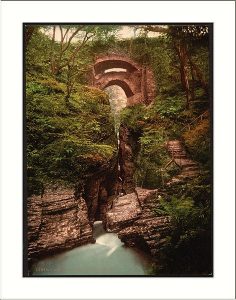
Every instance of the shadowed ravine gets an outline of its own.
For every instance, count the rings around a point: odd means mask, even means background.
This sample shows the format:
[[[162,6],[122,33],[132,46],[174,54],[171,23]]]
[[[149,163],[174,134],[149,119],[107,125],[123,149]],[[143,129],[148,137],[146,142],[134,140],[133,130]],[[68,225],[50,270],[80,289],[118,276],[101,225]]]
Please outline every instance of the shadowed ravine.
[[[213,196],[212,113],[212,53],[213,26],[208,24],[167,25],[143,24],[70,24],[52,24],[48,26],[24,24],[24,101],[24,189],[23,276],[170,276],[213,276],[212,206]]]
[[[32,275],[36,276],[39,275],[97,275],[145,275],[148,271],[151,265],[149,258],[141,252],[132,248],[128,248],[123,244],[115,233],[106,233],[100,220],[94,223],[94,236],[96,240],[96,244],[90,244],[82,246],[76,248],[41,260],[33,264],[32,269]]]

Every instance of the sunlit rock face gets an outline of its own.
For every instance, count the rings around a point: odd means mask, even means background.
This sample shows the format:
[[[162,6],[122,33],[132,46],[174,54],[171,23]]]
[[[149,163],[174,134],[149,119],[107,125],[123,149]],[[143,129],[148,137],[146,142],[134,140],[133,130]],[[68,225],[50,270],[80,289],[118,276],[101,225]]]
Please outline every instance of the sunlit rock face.
[[[154,208],[157,208],[159,203],[158,197],[159,191],[157,190],[151,190],[139,188],[136,188],[134,192],[114,199],[112,207],[107,213],[106,226],[107,230],[117,232],[120,239],[128,246],[140,248],[147,251],[154,256],[158,255],[161,248],[168,240],[167,237],[171,229],[170,218],[167,216],[157,216],[154,211]]]
[[[141,207],[140,207],[136,193],[131,193],[126,195],[118,197],[117,198],[113,200],[113,204],[111,209],[107,212],[107,216],[106,220],[107,230],[112,232],[112,231],[116,232],[131,225],[138,217],[141,212]]]
[[[43,196],[35,196],[29,197],[27,202],[28,210],[28,256],[30,260],[49,254],[55,253],[62,250],[72,248],[87,243],[94,242],[92,231],[92,226],[88,218],[88,213],[85,201],[82,197],[76,198],[72,189],[62,189],[58,188],[54,190],[47,190]]]

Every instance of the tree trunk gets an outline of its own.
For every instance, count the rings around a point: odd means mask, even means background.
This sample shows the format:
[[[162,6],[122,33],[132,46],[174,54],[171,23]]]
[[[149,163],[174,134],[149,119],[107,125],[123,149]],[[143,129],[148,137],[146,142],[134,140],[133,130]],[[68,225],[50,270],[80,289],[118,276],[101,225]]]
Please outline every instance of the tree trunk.
[[[51,70],[52,74],[56,74],[55,56],[54,50],[55,36],[56,26],[53,26],[53,33],[51,42],[51,46],[50,61]]]
[[[205,81],[204,79],[201,71],[197,65],[193,63],[193,62],[189,54],[187,54],[188,58],[191,68],[192,69],[194,74],[200,83],[202,87],[208,96],[209,91],[208,89],[208,85]]]
[[[194,101],[195,99],[195,78],[193,69],[191,63],[190,65],[191,75],[192,79],[191,88],[191,100]]]
[[[176,51],[177,49],[177,53],[180,63],[180,69],[181,81],[183,88],[185,92],[186,98],[186,108],[188,109],[190,105],[191,98],[191,94],[188,76],[188,66],[187,61],[188,63],[187,57],[187,53],[185,45],[180,41],[179,43],[175,45]]]
[[[25,37],[24,35],[25,41],[25,45],[27,49],[27,47],[29,42],[35,30],[35,26],[29,25],[28,24],[25,28]]]

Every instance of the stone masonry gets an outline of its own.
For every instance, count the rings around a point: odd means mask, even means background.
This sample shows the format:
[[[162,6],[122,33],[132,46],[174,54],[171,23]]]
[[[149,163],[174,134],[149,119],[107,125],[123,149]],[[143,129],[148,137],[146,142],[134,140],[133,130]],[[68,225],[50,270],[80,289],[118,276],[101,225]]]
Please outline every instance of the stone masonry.
[[[145,66],[142,66],[136,63],[127,56],[123,55],[111,54],[96,57],[95,62],[93,66],[91,84],[96,87],[102,90],[112,85],[117,85],[121,87],[124,91],[127,97],[127,106],[131,106],[136,104],[143,103],[147,105],[153,102],[155,98],[156,90],[155,82],[153,73],[151,69]],[[120,69],[120,71],[112,71],[115,69]]]

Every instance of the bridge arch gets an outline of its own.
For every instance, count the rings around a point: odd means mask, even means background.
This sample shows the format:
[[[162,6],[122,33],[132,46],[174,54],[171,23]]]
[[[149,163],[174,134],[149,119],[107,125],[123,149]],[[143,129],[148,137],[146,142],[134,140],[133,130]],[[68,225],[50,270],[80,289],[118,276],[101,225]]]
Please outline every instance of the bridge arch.
[[[132,97],[134,94],[129,85],[126,81],[124,81],[117,79],[113,79],[115,80],[110,80],[110,81],[106,83],[102,89],[104,89],[110,86],[115,85],[119,86],[120,87],[124,90],[125,93],[127,98]]]
[[[118,68],[127,70],[127,72],[131,73],[139,69],[137,64],[135,63],[127,57],[122,56],[112,54],[114,55],[110,55],[99,57],[97,58],[94,65],[94,72],[95,76],[102,74],[104,74],[106,70],[111,69]]]
[[[92,74],[92,84],[96,87],[102,90],[112,85],[117,85],[121,87],[124,91],[127,97],[127,106],[136,105],[134,104],[142,103],[149,104],[154,101],[155,95],[155,83],[153,73],[150,69],[145,66],[141,66],[128,57],[129,56],[114,54],[105,55],[96,57],[93,67]],[[116,71],[120,69],[120,72]]]

